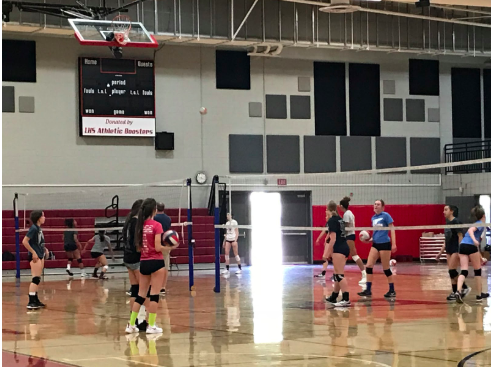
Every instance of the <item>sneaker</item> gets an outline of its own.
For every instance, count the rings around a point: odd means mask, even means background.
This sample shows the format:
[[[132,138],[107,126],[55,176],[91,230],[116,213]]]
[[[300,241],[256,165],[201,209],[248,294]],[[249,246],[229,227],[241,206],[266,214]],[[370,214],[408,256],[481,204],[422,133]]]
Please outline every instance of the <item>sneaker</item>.
[[[334,304],[335,307],[349,307],[351,304],[351,302],[349,301],[342,300],[339,302]]]
[[[447,296],[446,300],[449,301],[456,301],[456,296],[454,292],[452,292]]]
[[[384,293],[384,297],[387,298],[392,298],[396,297],[396,292],[394,291],[388,291],[385,295]]]
[[[37,303],[33,301],[34,302],[29,302],[27,306],[27,309],[32,310],[39,309],[40,307]]]
[[[92,274],[92,278],[98,278],[99,276],[98,277],[97,272],[95,272]]]
[[[241,274],[242,274],[242,270],[240,269],[239,269],[234,273],[238,275]]]
[[[162,333],[163,331],[163,329],[156,326],[157,325],[151,326],[149,325],[146,330],[146,333],[149,334],[155,334]]]
[[[465,297],[471,292],[472,288],[468,286],[468,287],[464,289],[462,289],[461,293],[463,299]]]
[[[45,308],[46,306],[45,304],[41,302],[37,297],[35,303],[41,308]]]
[[[323,278],[326,276],[324,275],[321,273],[313,277],[318,278]]]
[[[488,298],[490,295],[487,293],[481,293],[481,295],[477,295],[476,298],[477,302],[481,302],[484,299]]]
[[[166,293],[166,290],[165,289],[161,289],[160,291],[160,295],[164,295],[165,297]]]
[[[455,294],[456,298],[456,302],[460,304],[463,304],[462,294],[461,293],[457,291]]]
[[[66,271],[69,276],[73,276],[73,273],[68,269],[66,269]]]
[[[109,278],[103,273],[101,273],[99,277],[100,280],[106,280]]]
[[[337,297],[329,296],[331,297],[326,297],[325,300],[327,302],[333,304],[337,303]]]
[[[132,326],[128,323],[126,327],[125,332],[129,334],[136,333],[140,332],[139,331],[138,327],[136,326]]]
[[[87,277],[87,273],[83,272],[82,272],[80,276],[83,278],[86,278]]]
[[[358,293],[359,296],[366,297],[370,297],[372,296],[372,292],[367,290],[368,289],[364,290],[363,291]]]
[[[126,290],[126,295],[131,296],[131,290],[130,288],[127,292]]]
[[[226,269],[222,271],[222,272],[220,273],[225,275],[230,273],[230,271]]]

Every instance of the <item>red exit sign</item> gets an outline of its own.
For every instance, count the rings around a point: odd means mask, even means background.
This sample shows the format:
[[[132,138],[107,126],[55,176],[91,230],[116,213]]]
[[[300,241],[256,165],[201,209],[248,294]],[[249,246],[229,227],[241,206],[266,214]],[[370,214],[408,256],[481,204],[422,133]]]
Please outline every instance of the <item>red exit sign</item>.
[[[277,179],[277,185],[279,186],[283,186],[287,185],[287,179]]]

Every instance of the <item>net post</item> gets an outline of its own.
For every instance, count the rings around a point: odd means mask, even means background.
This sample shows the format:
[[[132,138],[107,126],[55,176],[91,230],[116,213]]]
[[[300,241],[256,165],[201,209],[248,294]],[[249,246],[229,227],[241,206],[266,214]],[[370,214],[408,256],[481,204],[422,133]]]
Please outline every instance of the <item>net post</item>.
[[[194,272],[193,245],[194,245],[192,237],[192,206],[191,183],[191,177],[186,180],[188,199],[187,220],[188,224],[187,226],[188,242],[188,246],[189,268],[189,290],[194,292]]]
[[[18,193],[15,193],[13,203],[14,216],[15,224],[15,234],[16,256],[16,278],[20,280],[20,242],[19,223],[18,202]]]
[[[215,283],[214,292],[220,293],[220,240],[221,242],[220,235],[220,229],[215,227]],[[220,225],[219,192],[218,177],[216,176],[213,181],[212,185],[213,185],[215,201],[214,212],[214,225]]]

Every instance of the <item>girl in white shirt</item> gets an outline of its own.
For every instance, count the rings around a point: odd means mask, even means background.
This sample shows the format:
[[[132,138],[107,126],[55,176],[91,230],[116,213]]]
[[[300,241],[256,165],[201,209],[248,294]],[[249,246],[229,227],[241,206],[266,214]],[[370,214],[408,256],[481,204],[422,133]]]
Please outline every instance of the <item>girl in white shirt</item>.
[[[226,233],[224,236],[223,247],[225,250],[225,257],[226,269],[221,273],[225,276],[229,276],[229,254],[232,245],[234,255],[238,265],[238,269],[235,274],[242,274],[241,263],[240,258],[238,254],[238,244],[237,242],[239,233],[237,227],[231,227],[226,229]],[[233,219],[231,214],[229,212],[227,215],[227,221],[226,226],[236,226],[238,225],[237,221]]]

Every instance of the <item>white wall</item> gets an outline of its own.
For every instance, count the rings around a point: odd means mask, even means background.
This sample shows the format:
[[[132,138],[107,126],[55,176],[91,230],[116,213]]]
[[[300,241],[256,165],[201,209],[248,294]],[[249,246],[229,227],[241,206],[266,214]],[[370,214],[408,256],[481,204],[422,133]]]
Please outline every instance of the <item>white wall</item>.
[[[216,90],[215,85],[215,49],[206,47],[165,46],[156,53],[156,93],[157,131],[175,132],[175,150],[171,152],[155,152],[153,138],[78,137],[77,57],[82,56],[111,57],[108,48],[82,47],[72,38],[36,37],[37,45],[37,83],[15,83],[3,82],[4,86],[15,86],[16,102],[19,96],[35,96],[35,114],[3,113],[3,184],[104,184],[157,182],[194,176],[199,171],[204,170],[210,178],[215,174],[229,175],[228,150],[228,134],[279,134],[314,135],[314,109],[313,60],[381,63],[381,80],[391,77],[397,79],[397,92],[403,96],[408,91],[408,55],[376,52],[347,52],[313,49],[285,49],[282,58],[252,58],[251,63],[251,91]],[[428,128],[405,123],[398,126],[383,123],[382,132],[384,136],[422,136],[441,137],[441,144],[450,143],[451,112],[449,68],[441,62],[441,97],[429,99],[429,103],[441,108],[441,123]],[[265,120],[265,94],[285,94],[289,105],[289,95],[311,95],[312,111],[310,120]],[[248,102],[263,102],[263,118],[248,118]],[[125,49],[125,57],[154,58],[153,51],[138,49]],[[311,93],[297,92],[298,76],[311,77]],[[11,208],[12,192],[26,190],[17,188],[3,188],[3,209]],[[200,207],[204,205],[209,190],[203,189],[197,202]],[[454,65],[464,62],[463,58],[446,59]],[[200,106],[207,106],[208,114],[203,116],[198,113]],[[303,149],[301,136],[301,173],[303,168]],[[467,59],[466,63],[473,62],[483,65],[483,61]],[[4,39],[20,37],[3,34]]]

